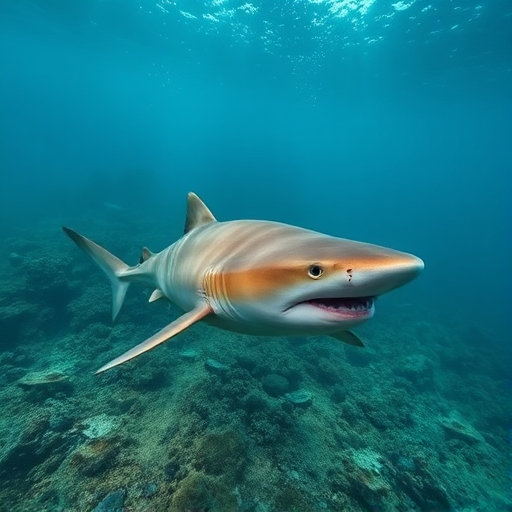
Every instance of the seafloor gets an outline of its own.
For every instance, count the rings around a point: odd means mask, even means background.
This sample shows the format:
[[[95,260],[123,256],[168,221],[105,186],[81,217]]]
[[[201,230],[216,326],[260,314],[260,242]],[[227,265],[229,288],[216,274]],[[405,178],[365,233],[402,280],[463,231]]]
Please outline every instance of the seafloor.
[[[180,313],[165,302],[147,304],[148,292],[133,287],[116,323],[110,321],[110,286],[99,270],[59,231],[62,220],[53,218],[11,227],[2,243],[0,263],[1,416],[0,421],[0,509],[9,512],[65,511],[74,512],[294,512],[503,511],[512,510],[510,474],[510,447],[507,434],[511,410],[506,387],[510,369],[501,349],[507,341],[442,312],[386,300],[386,308],[358,333],[368,342],[365,350],[345,346],[327,337],[276,339],[235,335],[199,324],[158,349],[97,377],[93,371],[143,340]],[[67,218],[65,223],[96,240],[129,263],[137,262],[141,245],[153,240],[153,249],[161,249],[173,241],[164,227],[147,224],[126,212],[107,211],[96,217]]]

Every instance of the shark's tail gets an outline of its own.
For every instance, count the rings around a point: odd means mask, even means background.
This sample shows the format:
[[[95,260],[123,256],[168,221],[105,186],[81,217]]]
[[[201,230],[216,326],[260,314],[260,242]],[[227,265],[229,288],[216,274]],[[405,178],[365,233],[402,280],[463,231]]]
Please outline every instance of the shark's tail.
[[[64,232],[75,242],[77,246],[92,258],[95,262],[104,272],[110,280],[112,288],[112,318],[115,320],[123,304],[130,282],[120,279],[131,268],[118,258],[94,242],[67,227],[63,227]]]

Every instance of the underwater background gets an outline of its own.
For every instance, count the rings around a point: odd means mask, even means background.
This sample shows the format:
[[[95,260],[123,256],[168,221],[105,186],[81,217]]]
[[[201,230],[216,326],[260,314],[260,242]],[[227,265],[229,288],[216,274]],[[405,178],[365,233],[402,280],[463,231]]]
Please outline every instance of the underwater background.
[[[283,0],[279,1],[195,0],[1,0],[0,17],[0,511],[121,512],[512,511],[511,453],[512,329],[512,6],[508,0]],[[77,229],[132,265],[138,261],[142,245],[159,252],[183,235],[185,196],[196,191],[220,221],[247,218],[282,221],[341,237],[379,244],[419,255],[427,266],[418,280],[379,299],[375,318],[355,331],[365,340],[365,349],[342,345],[327,337],[266,338],[237,335],[199,324],[138,359],[95,377],[94,371],[182,314],[174,305],[148,302],[149,292],[133,288],[115,324],[111,320],[110,286],[97,267],[62,234],[62,224]]]

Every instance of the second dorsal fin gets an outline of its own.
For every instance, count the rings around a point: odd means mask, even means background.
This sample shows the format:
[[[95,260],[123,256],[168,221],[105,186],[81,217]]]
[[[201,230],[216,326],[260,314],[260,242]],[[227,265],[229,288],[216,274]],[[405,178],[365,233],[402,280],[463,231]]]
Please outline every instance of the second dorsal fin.
[[[141,264],[149,259],[154,256],[154,252],[153,254],[147,247],[143,247],[141,253],[140,259],[139,260],[139,264]]]
[[[191,230],[214,221],[215,223],[216,219],[207,207],[195,193],[190,192],[187,196],[187,213],[184,232],[186,234]]]

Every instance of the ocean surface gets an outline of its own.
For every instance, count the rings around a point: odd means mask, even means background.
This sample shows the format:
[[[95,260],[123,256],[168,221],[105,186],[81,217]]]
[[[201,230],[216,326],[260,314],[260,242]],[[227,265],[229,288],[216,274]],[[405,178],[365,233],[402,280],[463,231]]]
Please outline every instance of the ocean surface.
[[[7,512],[502,512],[512,511],[511,448],[512,404],[512,6],[508,0],[174,0],[1,0],[0,9],[0,510]],[[252,219],[273,220],[412,253],[424,259],[425,269],[417,280],[378,299],[375,317],[355,330],[366,348],[351,347],[326,336],[261,337],[230,333],[200,323],[137,359],[96,376],[96,369],[143,341],[183,313],[166,300],[147,303],[152,290],[133,286],[115,323],[111,318],[111,290],[105,275],[62,233],[62,225],[78,230],[132,266],[138,263],[143,245],[159,252],[183,236],[187,192],[196,192],[219,220]]]

